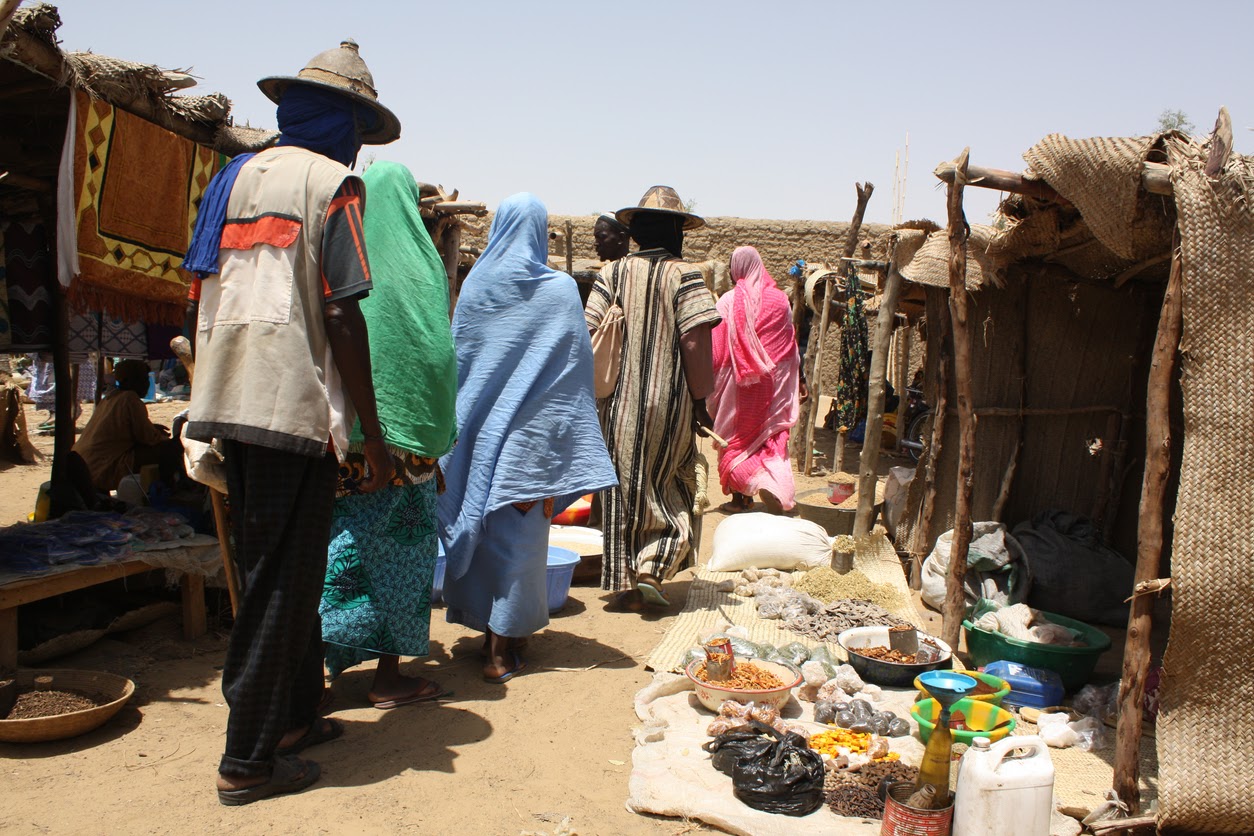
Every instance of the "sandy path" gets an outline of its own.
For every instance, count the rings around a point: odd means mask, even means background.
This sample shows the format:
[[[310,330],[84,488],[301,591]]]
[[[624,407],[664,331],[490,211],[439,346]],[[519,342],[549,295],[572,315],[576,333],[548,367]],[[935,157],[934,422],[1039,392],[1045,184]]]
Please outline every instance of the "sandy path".
[[[624,810],[633,741],[632,695],[652,678],[642,664],[680,609],[691,571],[668,586],[674,604],[669,612],[645,617],[604,612],[607,594],[594,587],[575,587],[571,602],[532,643],[529,672],[504,686],[484,684],[474,652],[479,637],[444,621],[442,608],[433,612],[431,657],[404,664],[406,672],[434,677],[456,692],[452,702],[380,712],[364,703],[372,668],[350,670],[335,684],[337,717],[347,725],[345,738],[309,752],[323,766],[323,779],[309,791],[240,808],[221,808],[211,788],[227,718],[219,686],[225,634],[216,631],[192,644],[180,640],[177,617],[107,639],[47,666],[105,669],[130,676],[138,683],[137,697],[115,720],[91,735],[56,743],[22,746],[0,745],[4,788],[0,795],[0,830],[15,832],[90,833],[398,833],[517,834],[524,830],[551,833],[566,815],[580,834],[678,834],[705,830],[681,821],[638,816]],[[0,524],[23,519],[49,469],[47,463],[0,471]],[[701,559],[707,559],[719,513],[706,518]],[[153,405],[153,420],[166,423],[183,405]],[[723,501],[715,476],[709,490],[716,505]],[[50,451],[50,436],[35,441]]]

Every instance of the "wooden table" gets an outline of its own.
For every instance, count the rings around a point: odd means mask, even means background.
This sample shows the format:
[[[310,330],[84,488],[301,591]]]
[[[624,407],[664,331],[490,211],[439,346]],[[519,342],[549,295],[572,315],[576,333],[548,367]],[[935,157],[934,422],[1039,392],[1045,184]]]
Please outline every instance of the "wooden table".
[[[114,563],[84,566],[60,573],[0,585],[0,671],[15,669],[17,665],[18,643],[18,606],[141,573],[161,569],[137,557]],[[183,573],[180,582],[181,589],[184,638],[193,639],[205,634],[207,627],[204,576],[193,573]]]

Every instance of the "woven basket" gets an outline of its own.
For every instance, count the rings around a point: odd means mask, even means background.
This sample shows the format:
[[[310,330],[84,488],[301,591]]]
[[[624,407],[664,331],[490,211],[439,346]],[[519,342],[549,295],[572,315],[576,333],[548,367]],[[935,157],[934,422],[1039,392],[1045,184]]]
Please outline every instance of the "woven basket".
[[[77,691],[91,696],[102,703],[94,708],[48,717],[12,720],[0,720],[0,742],[15,743],[43,742],[64,739],[80,735],[100,727],[115,715],[133,695],[135,688],[134,682],[124,677],[105,672],[78,670],[19,670],[14,676],[22,693],[31,689]]]

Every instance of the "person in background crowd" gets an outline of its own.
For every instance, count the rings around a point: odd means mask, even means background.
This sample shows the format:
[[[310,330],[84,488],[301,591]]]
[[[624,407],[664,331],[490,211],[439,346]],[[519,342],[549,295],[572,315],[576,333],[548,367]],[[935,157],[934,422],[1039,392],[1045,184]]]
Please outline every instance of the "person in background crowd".
[[[197,365],[186,435],[202,441],[223,440],[236,556],[245,583],[223,667],[223,692],[230,710],[217,783],[219,802],[233,806],[306,788],[320,777],[320,766],[296,754],[342,735],[340,723],[317,716],[323,689],[323,645],[318,608],[324,581],[339,458],[346,457],[355,413],[361,424],[367,475],[359,489],[369,494],[391,481],[394,466],[376,411],[367,328],[358,303],[371,289],[362,225],[363,183],[350,170],[363,143],[384,144],[400,136],[399,120],[377,101],[373,80],[352,40],[318,55],[295,77],[269,77],[257,84],[278,107],[279,146],[233,159],[211,182],[202,201],[184,267],[194,274],[188,328],[194,334]]]
[[[630,246],[630,234],[628,228],[617,220],[613,214],[607,212],[600,215],[594,225],[594,245],[598,258],[605,262],[615,261],[624,257],[628,254]]]
[[[527,638],[548,624],[546,569],[550,519],[586,493],[604,490],[616,482],[597,421],[591,343],[581,314],[578,290],[572,277],[547,267],[547,210],[537,197],[522,192],[503,201],[493,220],[486,248],[469,273],[456,307],[453,328],[458,364],[457,421],[461,431],[458,446],[442,460],[448,488],[439,501],[440,527],[448,558],[443,589],[448,621],[485,632],[483,677],[490,683],[504,683],[524,670]]]
[[[451,450],[457,436],[455,417],[457,366],[448,316],[449,294],[443,263],[421,219],[417,184],[409,169],[396,163],[382,161],[372,164],[362,177],[370,197],[370,211],[365,220],[365,239],[372,272],[373,291],[360,305],[370,332],[371,365],[383,435],[395,462],[396,475],[388,486],[367,495],[359,488],[368,471],[360,428],[355,428],[347,460],[340,466],[335,514],[320,612],[326,664],[333,680],[344,670],[369,659],[379,659],[367,698],[376,708],[386,709],[447,696],[445,689],[431,680],[401,675],[398,657],[428,655],[432,590],[437,554],[437,459]]]
[[[788,297],[773,282],[755,247],[737,247],[729,262],[734,288],[719,299],[717,307],[722,320],[713,331],[715,386],[710,402],[715,432],[729,443],[718,451],[718,466],[721,488],[733,498],[720,509],[731,513],[752,510],[755,495],[759,495],[770,514],[788,513],[795,505],[793,472],[788,455],[789,429],[796,423],[799,412],[799,358]]]
[[[586,326],[593,332],[616,299],[626,317],[622,363],[615,393],[600,402],[602,428],[620,483],[603,496],[605,547],[601,587],[618,593],[612,608],[639,613],[645,606],[669,607],[661,585],[693,560],[691,513],[695,489],[695,424],[711,427],[704,400],[713,389],[711,330],[720,318],[700,272],[681,261],[684,231],[700,227],[705,221],[686,211],[673,189],[655,185],[636,206],[618,211],[617,219],[628,226],[640,250],[604,267],[594,285],[585,310]]]
[[[100,401],[73,448],[73,455],[80,459],[90,477],[91,484],[96,491],[106,494],[115,489],[124,476],[139,472],[144,465],[157,464],[163,481],[173,483],[182,470],[182,450],[180,442],[171,439],[168,429],[152,423],[142,399],[149,389],[149,367],[140,360],[122,360],[114,366],[115,388]],[[73,464],[70,469],[77,470],[78,464]]]

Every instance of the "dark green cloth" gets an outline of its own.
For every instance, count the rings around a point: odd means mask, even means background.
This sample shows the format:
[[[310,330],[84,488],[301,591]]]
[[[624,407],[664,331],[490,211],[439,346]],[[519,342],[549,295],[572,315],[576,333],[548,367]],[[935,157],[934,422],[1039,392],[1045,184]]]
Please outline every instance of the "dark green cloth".
[[[865,419],[867,404],[867,392],[869,365],[868,358],[868,334],[859,279],[851,264],[845,277],[846,307],[841,326],[841,351],[840,372],[837,383],[835,400],[837,412],[837,428],[843,426],[851,430],[861,421]]]
[[[360,304],[368,326],[374,384],[379,413],[389,447],[435,459],[451,450],[457,436],[456,418],[457,366],[450,325],[448,283],[443,264],[419,214],[419,193],[414,177],[406,167],[389,161],[371,164],[362,177],[366,187],[365,235],[373,289]],[[354,429],[353,442],[361,442],[360,427]]]

